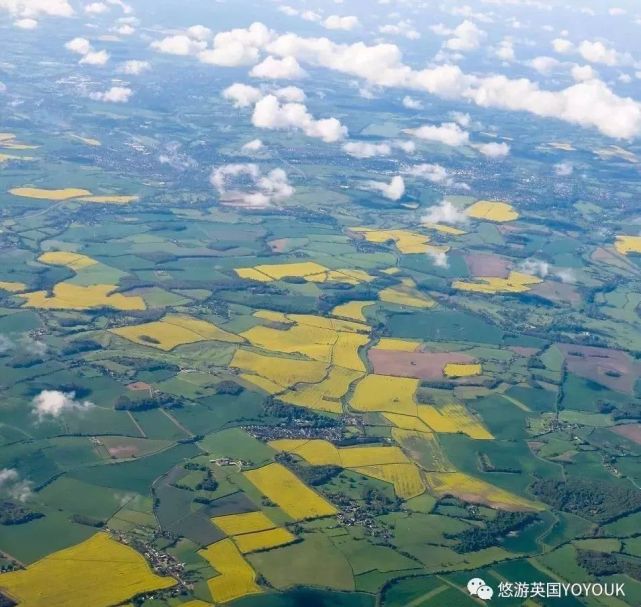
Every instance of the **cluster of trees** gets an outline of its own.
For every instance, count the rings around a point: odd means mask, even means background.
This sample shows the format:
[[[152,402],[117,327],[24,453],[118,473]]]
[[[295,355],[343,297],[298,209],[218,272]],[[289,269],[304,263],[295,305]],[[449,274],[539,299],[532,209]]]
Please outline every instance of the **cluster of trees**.
[[[597,551],[585,550],[577,550],[577,561],[587,572],[596,577],[625,574],[637,580],[641,580],[641,564],[616,553],[605,553]]]
[[[23,504],[19,504],[11,501],[2,501],[0,504],[0,525],[4,525],[6,526],[24,524],[36,519],[46,516],[43,513],[31,510]]]
[[[570,478],[566,481],[547,479],[536,479],[530,488],[538,498],[555,509],[581,516],[600,524],[606,523],[622,517],[627,514],[641,510],[641,492],[623,483],[607,482],[600,480]]]
[[[179,407],[180,405],[172,396],[165,394],[158,394],[156,395],[133,399],[125,395],[121,395],[116,401],[114,406],[116,410],[123,411],[142,411],[160,408],[170,408]]]
[[[499,466],[495,465],[488,454],[481,452],[477,452],[479,467],[483,472],[494,472],[518,474],[522,472],[521,468],[517,466]]]
[[[478,527],[474,526],[455,534],[445,534],[445,538],[457,540],[453,548],[456,552],[460,553],[475,552],[496,545],[505,537],[510,533],[517,531],[531,524],[537,520],[537,515],[532,513],[512,512],[504,512],[500,511],[494,519],[486,521],[483,527]]]
[[[266,399],[264,406],[265,414],[270,417],[280,419],[290,425],[296,422],[297,425],[303,425],[315,428],[332,428],[342,426],[339,420],[319,414],[311,410],[286,404],[270,397]]]
[[[312,486],[316,486],[323,485],[342,472],[342,468],[333,465],[313,466],[304,464],[291,455],[286,453],[276,455],[277,461],[289,468],[295,474],[305,483]]]

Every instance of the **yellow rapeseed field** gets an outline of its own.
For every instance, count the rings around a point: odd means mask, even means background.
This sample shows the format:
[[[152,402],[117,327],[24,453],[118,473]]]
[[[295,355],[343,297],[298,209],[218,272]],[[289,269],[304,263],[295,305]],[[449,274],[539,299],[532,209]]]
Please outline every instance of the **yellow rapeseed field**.
[[[50,189],[28,187],[12,188],[9,191],[12,195],[37,199],[60,201],[68,200],[74,198],[78,198],[84,196],[91,196],[91,192],[87,190],[78,188]]]
[[[38,291],[19,295],[26,300],[26,306],[41,309],[57,309],[84,310],[93,308],[106,307],[121,310],[146,310],[146,305],[141,296],[129,296],[113,292],[118,289],[118,285],[100,285],[82,286],[64,282],[56,284],[53,290],[53,296],[49,297],[47,291]]]
[[[350,404],[353,409],[364,412],[388,412],[416,416],[417,412],[417,407],[414,397],[419,385],[419,380],[372,374],[366,376],[357,384]]]
[[[616,238],[616,241],[614,245],[617,252],[623,255],[627,255],[630,253],[641,253],[641,236],[618,235]]]
[[[262,550],[266,550],[286,545],[296,541],[296,537],[286,529],[281,528],[272,529],[234,536],[233,540],[242,554],[246,554]]]
[[[53,251],[42,254],[37,260],[44,264],[65,266],[77,272],[82,269],[96,265],[97,261],[85,255],[77,253],[64,251]]]
[[[213,523],[223,531],[227,536],[232,536],[272,529],[276,527],[273,521],[265,514],[261,511],[247,513],[227,515],[215,517],[211,519]]]
[[[428,236],[407,230],[399,229],[373,229],[362,227],[351,228],[351,231],[362,235],[369,242],[382,244],[392,240],[400,253],[406,254],[426,253],[428,249],[427,243],[431,240]]]
[[[416,465],[412,463],[402,463],[398,464],[376,465],[353,468],[353,471],[393,484],[396,495],[402,499],[410,499],[419,495],[425,492],[426,487],[421,475],[420,471]]]
[[[450,404],[439,407],[428,405],[418,405],[418,417],[433,430],[438,433],[463,433],[474,439],[494,439],[493,435],[462,405],[458,404]]]
[[[464,230],[449,225],[437,223],[423,223],[423,226],[429,229],[432,229],[441,233],[449,235],[456,236],[464,235],[466,233]]]
[[[482,200],[475,203],[467,209],[467,215],[473,218],[500,223],[513,221],[519,218],[519,213],[513,208],[511,204],[505,202],[489,201]]]
[[[171,587],[177,583],[173,578],[156,576],[150,568],[143,556],[131,548],[112,539],[105,533],[97,533],[84,542],[52,554],[21,570],[0,575],[0,589],[19,602],[20,607],[109,607],[123,602],[138,594]]]
[[[346,269],[332,270],[318,263],[309,261],[310,262],[298,262],[282,264],[268,264],[247,268],[236,268],[235,271],[239,277],[262,282],[269,282],[291,277],[300,277],[309,282],[323,283],[329,281],[355,285],[373,280],[375,278],[362,270]]]
[[[135,195],[97,195],[93,196],[84,196],[78,199],[78,201],[82,202],[100,204],[129,204],[138,200],[140,198]]]
[[[251,374],[258,375],[284,388],[293,386],[299,383],[318,383],[325,377],[327,370],[327,364],[321,362],[278,357],[260,354],[243,349],[239,349],[235,353],[230,366]]]
[[[312,409],[336,413],[342,413],[343,409],[340,400],[348,391],[351,384],[361,377],[364,373],[340,367],[330,367],[326,378],[318,383],[308,384],[300,384],[293,389],[281,395],[280,399],[287,403]]]
[[[19,282],[4,281],[0,281],[0,289],[14,293],[18,293],[22,291],[26,290],[27,286],[26,284]]]
[[[375,304],[371,301],[350,301],[350,302],[336,306],[331,312],[332,316],[348,319],[361,322],[368,322],[364,314],[364,308]]]
[[[209,322],[184,315],[174,314],[168,314],[162,320],[143,324],[112,329],[111,332],[139,344],[154,347],[166,351],[174,350],[177,346],[204,341],[220,341],[232,343],[242,343],[242,338],[221,329]],[[154,341],[145,340],[146,336]]]
[[[251,566],[240,553],[234,542],[230,539],[224,539],[207,547],[198,553],[207,560],[219,575],[208,580],[208,586],[215,603],[225,603],[245,596],[262,592],[261,588],[256,584],[256,574]]]
[[[394,338],[381,338],[375,347],[376,349],[406,352],[415,352],[418,348],[421,342]]]
[[[445,365],[443,372],[445,376],[449,378],[454,378],[476,376],[481,375],[482,371],[482,368],[480,364],[471,364],[449,363]]]
[[[518,272],[510,272],[508,278],[484,277],[479,277],[477,282],[454,281],[453,288],[465,291],[488,294],[507,293],[520,293],[529,291],[533,285],[539,284],[544,281],[538,277]]]
[[[383,416],[397,428],[410,431],[430,433],[433,431],[428,426],[417,417],[412,417],[414,416],[389,413],[384,413]]]
[[[419,292],[416,288],[416,283],[411,279],[407,278],[402,280],[400,285],[396,287],[389,287],[379,292],[379,299],[387,303],[424,309],[432,308],[436,305],[435,301],[429,297]]]
[[[266,378],[248,373],[241,373],[239,376],[241,379],[250,383],[269,394],[274,395],[282,392],[286,389]]]
[[[260,468],[244,472],[245,477],[254,485],[269,499],[275,503],[293,519],[297,521],[335,515],[338,511],[335,507],[318,494],[308,487],[286,468],[279,463],[273,463]]]
[[[508,510],[532,510],[539,511],[544,509],[542,505],[460,472],[436,472],[426,474],[427,484],[431,491],[438,496],[452,495],[467,501],[487,504],[497,508]]]

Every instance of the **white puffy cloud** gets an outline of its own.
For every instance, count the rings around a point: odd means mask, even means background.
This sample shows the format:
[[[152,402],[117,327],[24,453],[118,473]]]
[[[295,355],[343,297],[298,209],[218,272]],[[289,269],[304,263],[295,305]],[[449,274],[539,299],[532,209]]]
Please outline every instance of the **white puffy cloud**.
[[[524,273],[534,276],[538,276],[542,278],[546,278],[550,272],[550,267],[549,263],[542,260],[534,259],[535,258],[530,258],[523,261],[519,266],[519,270]]]
[[[503,142],[500,143],[496,142],[489,142],[491,143],[481,144],[476,146],[480,153],[489,158],[497,159],[506,157],[510,151],[510,147],[507,143]]]
[[[113,29],[114,32],[119,35],[126,36],[132,35],[136,31],[134,27],[129,24],[124,23],[118,26]]]
[[[344,16],[332,15],[323,20],[323,25],[326,29],[350,31],[359,26],[359,19],[355,16]]]
[[[161,53],[173,55],[184,56],[192,55],[204,50],[207,46],[206,42],[194,39],[184,34],[176,34],[178,35],[167,36],[161,40],[152,42],[151,47],[155,50]]]
[[[578,47],[579,54],[588,62],[602,64],[609,66],[615,66],[627,61],[627,57],[618,53],[616,50],[608,47],[601,41],[591,42],[593,41],[583,40]]]
[[[49,418],[57,418],[64,413],[75,411],[85,411],[94,406],[92,402],[76,400],[74,392],[67,393],[56,390],[43,390],[32,401],[33,412],[37,417],[39,421]]]
[[[577,82],[582,82],[595,79],[598,79],[599,75],[590,65],[574,65],[571,69],[571,75],[573,79]]]
[[[113,103],[127,103],[134,92],[130,88],[121,86],[113,86],[107,91],[90,93],[89,96],[92,100]]]
[[[561,54],[567,54],[572,52],[576,49],[573,43],[565,38],[557,38],[552,41],[552,46],[555,52]]]
[[[358,158],[369,158],[379,156],[388,156],[391,152],[391,146],[386,143],[375,144],[366,142],[358,142],[354,141],[352,142],[348,142],[344,144],[342,149],[350,156]]]
[[[77,37],[65,43],[65,48],[70,51],[81,55],[85,55],[89,53],[92,49],[91,43],[85,38]]]
[[[340,123],[336,118],[332,118],[317,120],[311,115],[304,104],[298,103],[289,103],[281,104],[278,98],[271,94],[264,97],[256,103],[252,119],[253,125],[259,128],[275,130],[300,130],[310,137],[319,138],[328,143],[339,141],[347,136],[347,128]]]
[[[264,145],[261,139],[253,139],[242,146],[241,151],[245,153],[254,153],[263,149]]]
[[[479,48],[482,42],[486,37],[486,33],[482,30],[472,21],[465,20],[452,31],[453,36],[445,42],[444,47],[449,50],[461,52],[465,52],[475,50]]]
[[[528,65],[534,69],[541,74],[545,75],[549,74],[560,66],[562,63],[553,57],[547,56],[538,56],[531,60]]]
[[[27,501],[32,496],[32,483],[26,480],[21,479],[19,472],[15,469],[11,468],[2,468],[0,471],[0,496],[23,502]]]
[[[86,65],[103,66],[109,61],[110,57],[109,53],[104,50],[94,51],[89,52],[83,56],[79,63]]]
[[[288,79],[290,80],[304,78],[307,74],[294,57],[286,57],[279,59],[269,56],[260,63],[254,66],[250,72],[251,77],[266,79]]]
[[[627,14],[626,10],[620,7],[613,7],[608,10],[609,15],[614,16],[622,16]]]
[[[369,181],[364,185],[368,189],[380,192],[384,197],[390,200],[396,201],[402,198],[405,193],[405,183],[403,177],[399,175],[400,176],[394,176],[389,183],[373,181]]]
[[[510,38],[503,39],[495,50],[496,55],[500,60],[511,62],[516,60],[513,42],[514,41]]]
[[[93,2],[84,6],[84,11],[88,14],[101,14],[106,12],[110,9],[105,3],[101,2]]]
[[[280,99],[289,102],[293,102],[302,103],[306,100],[306,96],[303,90],[295,86],[287,86],[282,88],[277,89],[272,93]]]
[[[465,225],[469,223],[469,219],[465,211],[459,208],[447,199],[443,199],[439,205],[433,206],[427,209],[425,214],[421,219],[424,223],[437,224],[442,223],[452,225]]]
[[[120,65],[119,71],[129,75],[138,75],[150,69],[151,69],[151,65],[148,61],[136,60],[129,60]]]
[[[408,154],[414,154],[416,151],[416,145],[414,141],[406,140],[397,140],[392,143],[393,147],[401,150]]]
[[[438,184],[447,184],[451,183],[451,180],[446,169],[442,166],[438,164],[431,164],[425,163],[410,166],[406,168],[404,172],[409,175],[429,181]]]
[[[0,0],[0,10],[6,10],[12,15],[23,17],[37,17],[41,15],[45,15],[63,17],[69,17],[74,14],[74,10],[68,0]]]
[[[201,62],[221,66],[231,67],[247,65],[251,65],[259,61],[260,51],[273,39],[273,33],[263,23],[255,22],[245,29],[235,29],[217,34],[213,41],[213,47],[199,52],[198,56]]]
[[[434,249],[428,249],[426,254],[433,262],[434,266],[442,268],[449,268],[449,263],[447,254],[445,251],[441,251]]]
[[[17,27],[21,29],[30,30],[36,29],[38,26],[38,21],[32,18],[23,18],[15,21],[14,24]]]
[[[240,83],[235,83],[223,91],[222,95],[225,99],[233,102],[234,107],[241,108],[248,107],[254,105],[257,101],[261,99],[262,95],[261,91],[257,88],[252,86]]]
[[[453,122],[444,123],[439,126],[433,125],[427,125],[414,129],[409,129],[406,132],[422,140],[436,142],[453,147],[457,147],[469,143],[469,133],[464,130],[457,124]]]
[[[423,105],[421,101],[410,96],[405,96],[402,101],[404,107],[409,109],[418,110],[423,109]]]
[[[402,20],[395,24],[387,24],[379,27],[379,32],[384,34],[402,36],[410,40],[416,40],[421,38],[421,34],[413,27],[411,22],[407,20]]]
[[[556,176],[561,176],[561,177],[565,176],[569,176],[573,173],[574,169],[573,165],[568,162],[561,162],[554,166]]]
[[[454,111],[449,114],[454,121],[460,126],[464,128],[468,128],[471,124],[471,117],[469,113],[465,113],[456,111]]]
[[[239,202],[244,206],[256,208],[264,208],[276,203],[281,202],[292,196],[296,190],[289,184],[287,174],[281,169],[274,169],[265,175],[256,164],[251,163],[247,164],[229,164],[213,169],[210,177],[210,181],[224,201]]]
[[[202,25],[198,24],[199,25],[190,26],[187,30],[187,35],[192,38],[196,40],[205,41],[211,39],[213,32],[208,28]]]

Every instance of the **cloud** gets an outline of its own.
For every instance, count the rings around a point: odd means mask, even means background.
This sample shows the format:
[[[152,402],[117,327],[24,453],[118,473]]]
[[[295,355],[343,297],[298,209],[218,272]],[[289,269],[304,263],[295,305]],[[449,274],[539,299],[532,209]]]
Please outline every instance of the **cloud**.
[[[465,20],[452,31],[453,37],[447,40],[444,45],[446,49],[459,52],[465,52],[475,50],[479,48],[483,40],[486,38],[487,34],[482,30],[472,21]]]
[[[550,266],[547,262],[531,258],[523,261],[519,266],[519,270],[524,273],[534,276],[538,276],[541,278],[546,278],[550,272]]]
[[[241,108],[248,107],[253,105],[262,98],[262,94],[260,90],[254,87],[240,83],[235,83],[224,90],[222,94],[223,98],[233,102],[234,107]]]
[[[629,139],[641,133],[641,103],[631,98],[618,96],[603,82],[598,80],[578,84],[557,90],[543,90],[539,84],[526,78],[512,78],[502,75],[481,75],[466,73],[457,65],[443,64],[416,70],[403,63],[401,50],[395,44],[383,43],[370,46],[362,42],[351,44],[338,44],[326,38],[307,38],[290,33],[277,36],[260,23],[263,34],[246,43],[240,42],[242,49],[255,49],[247,53],[243,50],[242,56],[252,63],[258,63],[262,50],[276,57],[293,57],[302,65],[322,67],[365,80],[370,87],[392,87],[426,92],[448,100],[458,99],[476,104],[481,107],[528,113],[544,118],[553,118],[584,127],[596,128],[603,134],[611,137]],[[200,52],[200,61],[207,61]],[[234,30],[216,35],[230,34]]]
[[[206,42],[193,39],[186,35],[181,34],[166,37],[161,40],[152,42],[150,47],[160,53],[181,56],[188,56],[204,50],[207,46]]]
[[[110,55],[104,50],[99,51],[92,51],[86,54],[82,58],[79,63],[85,65],[103,66],[110,60]]]
[[[556,175],[561,177],[568,176],[572,175],[574,168],[572,164],[568,162],[563,162],[555,165],[554,167]]]
[[[332,15],[323,20],[323,25],[326,29],[350,31],[354,29],[360,25],[359,19],[355,16],[346,16],[342,17],[337,15]]]
[[[364,142],[348,142],[343,145],[343,150],[350,156],[358,158],[369,158],[377,156],[388,156],[391,152],[391,146],[386,143],[376,144]]]
[[[573,52],[575,48],[574,44],[570,41],[564,38],[557,38],[552,41],[552,46],[555,52],[562,54],[567,54]]]
[[[423,105],[421,101],[416,99],[409,96],[405,96],[402,101],[403,106],[409,109],[418,110],[423,109]]]
[[[245,153],[254,153],[260,150],[264,147],[262,140],[258,139],[253,139],[242,146],[241,151]]]
[[[30,18],[25,18],[14,21],[14,25],[20,29],[31,30],[38,28],[38,21],[34,19]]]
[[[577,282],[577,278],[574,270],[567,268],[563,268],[555,271],[555,275],[561,282],[566,283],[572,284]]]
[[[580,43],[578,48],[578,52],[587,62],[603,64],[609,66],[615,66],[621,63],[627,62],[627,57],[619,54],[616,50],[608,47],[603,43],[599,41],[593,42],[585,40]]]
[[[17,501],[24,502],[28,500],[32,494],[32,483],[26,480],[22,480],[17,470],[12,468],[2,468],[0,471],[0,495]]]
[[[337,142],[347,136],[347,128],[340,123],[336,118],[332,118],[317,120],[309,113],[306,106],[300,103],[289,103],[281,104],[275,95],[269,94],[256,103],[252,118],[252,124],[258,128],[274,130],[300,130],[310,137],[319,138],[328,143]]]
[[[168,143],[164,147],[164,151],[159,155],[158,160],[161,164],[169,165],[173,169],[181,172],[191,168],[198,168],[198,162],[188,155],[181,152],[182,145],[178,142],[173,141]]]
[[[62,17],[70,17],[74,14],[74,10],[67,0],[0,0],[0,8],[8,11],[11,15],[15,15],[23,17],[37,17],[41,15],[57,16]]]
[[[438,184],[446,184],[451,183],[451,180],[446,169],[442,166],[438,164],[419,164],[408,167],[404,172],[409,175],[429,181]]]
[[[452,225],[468,225],[469,219],[464,210],[460,209],[445,198],[439,205],[433,206],[427,209],[425,215],[421,218],[423,222],[427,223],[436,224],[442,223]]]
[[[85,38],[77,37],[65,43],[65,48],[70,51],[81,55],[85,55],[89,53],[92,49],[91,43]]]
[[[516,60],[516,58],[513,44],[513,40],[510,38],[504,38],[495,50],[496,55],[500,60],[511,62]]]
[[[395,24],[388,24],[379,27],[379,32],[385,34],[403,36],[410,40],[416,40],[421,38],[421,34],[413,27],[411,22],[406,19]]]
[[[527,64],[541,74],[545,75],[549,74],[560,66],[561,62],[556,59],[552,57],[546,56],[537,56]]]
[[[506,157],[510,151],[510,147],[507,143],[489,142],[491,143],[481,144],[476,146],[480,153],[489,158],[497,159]]]
[[[112,86],[111,88],[103,92],[98,92],[90,93],[89,97],[93,100],[112,103],[127,103],[134,92],[130,88],[121,86]]]
[[[213,32],[208,28],[202,25],[195,25],[188,28],[187,31],[188,36],[196,40],[205,41],[211,39]]]
[[[212,170],[210,181],[221,197],[240,201],[243,205],[256,208],[263,208],[285,200],[293,195],[295,190],[289,183],[287,175],[282,169],[273,169],[265,176],[256,164],[227,164]]]
[[[125,74],[132,75],[138,75],[142,73],[151,69],[151,65],[148,61],[136,60],[129,60],[120,65],[119,71]]]
[[[445,251],[441,251],[433,249],[429,249],[426,254],[433,262],[434,266],[442,268],[448,268],[449,264],[448,257]]]
[[[90,14],[101,14],[106,12],[110,9],[107,5],[102,2],[92,2],[92,3],[85,5],[84,9],[85,13]]]
[[[406,132],[421,140],[436,142],[453,147],[457,147],[469,143],[469,133],[460,128],[458,124],[451,122],[444,123],[439,126],[426,125],[415,129],[408,129]]]
[[[306,96],[303,90],[295,86],[285,86],[287,87],[280,88],[274,91],[273,94],[280,99],[290,102],[296,102],[301,103],[306,100]]]
[[[405,184],[402,176],[394,176],[389,184],[388,183],[373,181],[369,181],[364,185],[368,189],[380,192],[384,197],[390,200],[396,201],[402,198],[405,193]]]
[[[281,59],[274,58],[273,56],[269,56],[260,63],[254,66],[250,72],[251,77],[266,79],[298,79],[306,77],[308,75],[295,58],[291,57],[285,57]]]
[[[236,29],[219,33],[214,37],[213,48],[199,51],[198,57],[201,62],[221,66],[232,67],[255,64],[258,60],[260,52],[273,38],[273,33],[263,23],[255,22],[246,29]]]
[[[15,347],[15,345],[12,340],[7,337],[4,335],[0,334],[0,354],[3,354]]]
[[[74,411],[85,411],[93,407],[93,403],[86,401],[76,401],[74,392],[66,393],[55,390],[44,390],[32,400],[33,411],[39,421],[49,418],[57,418],[64,413]]]

